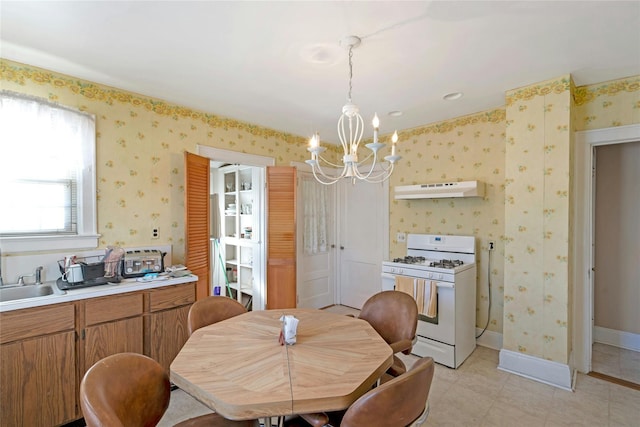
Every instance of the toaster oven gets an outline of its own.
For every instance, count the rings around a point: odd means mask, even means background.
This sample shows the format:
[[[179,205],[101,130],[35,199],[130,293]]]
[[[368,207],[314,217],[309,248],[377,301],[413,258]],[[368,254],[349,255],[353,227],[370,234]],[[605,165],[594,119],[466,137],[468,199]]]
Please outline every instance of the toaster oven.
[[[124,253],[123,262],[122,274],[124,278],[141,277],[149,273],[160,273],[164,271],[164,255],[167,254],[157,250],[129,250]]]

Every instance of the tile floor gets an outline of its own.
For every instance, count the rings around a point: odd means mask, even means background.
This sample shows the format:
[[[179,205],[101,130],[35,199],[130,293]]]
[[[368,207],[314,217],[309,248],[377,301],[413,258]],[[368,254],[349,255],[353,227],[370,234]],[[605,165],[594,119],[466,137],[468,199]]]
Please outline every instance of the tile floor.
[[[498,351],[483,347],[477,347],[470,357],[456,370],[437,364],[429,399],[431,411],[425,426],[507,426],[530,427],[583,426],[611,427],[626,426],[640,427],[640,392],[578,373],[575,392],[570,392],[498,370]],[[158,426],[170,426],[181,420],[205,413],[209,410],[179,389],[172,392],[170,407]],[[626,357],[632,358],[631,369],[638,371],[638,360],[630,356],[620,356],[620,369],[626,365]],[[330,307],[331,311],[347,314],[358,311],[342,307]],[[408,366],[418,359],[414,356],[402,356]],[[597,351],[609,351],[599,347]],[[594,361],[596,358],[596,350],[594,346]]]
[[[623,379],[640,385],[640,352],[633,351],[599,343],[594,343],[592,349],[592,370],[604,374],[617,378]]]

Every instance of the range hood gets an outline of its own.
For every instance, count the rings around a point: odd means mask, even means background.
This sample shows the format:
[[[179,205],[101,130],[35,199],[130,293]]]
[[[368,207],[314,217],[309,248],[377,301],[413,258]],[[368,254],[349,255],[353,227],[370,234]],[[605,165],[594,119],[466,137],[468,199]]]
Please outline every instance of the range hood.
[[[394,187],[394,199],[418,199],[441,198],[484,197],[484,184],[478,181],[463,181],[461,182],[451,182],[415,185],[403,186],[398,186]]]

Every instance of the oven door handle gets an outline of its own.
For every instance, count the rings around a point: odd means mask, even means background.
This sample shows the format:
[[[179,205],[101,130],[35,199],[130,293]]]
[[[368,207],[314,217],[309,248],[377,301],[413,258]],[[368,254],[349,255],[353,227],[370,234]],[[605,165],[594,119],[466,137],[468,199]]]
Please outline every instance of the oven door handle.
[[[452,289],[456,288],[454,283],[437,281],[436,283],[438,288],[443,288]],[[381,276],[384,279],[388,279],[395,280],[395,279],[397,275],[388,273],[382,273]],[[427,282],[425,283],[430,283],[430,279],[423,279]]]

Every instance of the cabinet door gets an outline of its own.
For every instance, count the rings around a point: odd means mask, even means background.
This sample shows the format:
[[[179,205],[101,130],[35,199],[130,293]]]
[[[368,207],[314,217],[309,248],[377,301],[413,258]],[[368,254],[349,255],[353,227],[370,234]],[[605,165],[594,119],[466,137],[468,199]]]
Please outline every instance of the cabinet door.
[[[168,371],[172,362],[189,337],[187,325],[187,319],[190,306],[184,306],[179,308],[153,313],[149,316],[149,326],[148,331],[150,343],[149,352],[148,356],[154,359]]]
[[[187,324],[188,312],[195,299],[195,283],[187,283],[179,285],[150,290],[147,294],[148,303],[150,313],[145,319],[145,354],[158,362],[168,371],[171,363],[189,337]]]
[[[85,326],[81,334],[83,349],[84,363],[81,362],[82,376],[94,363],[107,356],[122,352],[128,352],[143,353],[143,292],[133,292],[117,295],[89,299],[80,303],[81,309],[84,313]]]
[[[0,412],[0,426],[45,426],[58,425],[76,419],[76,404],[75,333],[71,331],[22,341],[0,346],[0,385],[3,397]]]
[[[143,318],[141,316],[97,325],[86,328],[84,332],[84,351],[85,361],[83,374],[94,364],[103,358],[113,354],[124,352],[131,352],[143,354]]]

